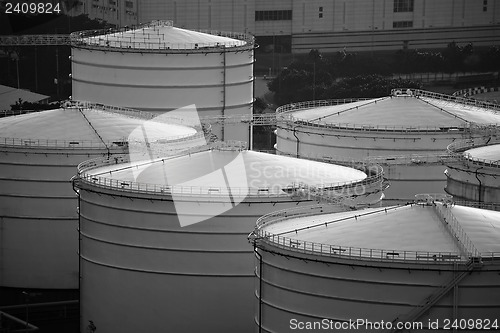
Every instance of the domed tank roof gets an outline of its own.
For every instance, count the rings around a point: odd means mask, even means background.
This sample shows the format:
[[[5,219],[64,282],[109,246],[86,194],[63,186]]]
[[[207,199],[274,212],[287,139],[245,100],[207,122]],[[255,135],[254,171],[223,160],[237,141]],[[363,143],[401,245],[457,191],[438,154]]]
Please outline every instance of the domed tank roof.
[[[178,28],[174,27],[172,21],[152,21],[152,22],[133,29],[128,29],[88,32],[76,33],[72,35],[77,38],[83,38],[79,40],[85,44],[102,46],[107,47],[116,47],[134,49],[149,49],[166,50],[170,49],[179,50],[191,50],[204,48],[223,47],[232,47],[245,46],[249,37],[245,35],[232,34],[219,32],[202,32]],[[90,37],[85,37],[90,34]]]
[[[57,145],[57,142],[73,141],[102,143],[103,142],[126,141],[133,131],[142,126],[147,130],[147,139],[151,141],[162,139],[177,139],[190,137],[197,134],[197,130],[191,127],[176,124],[172,124],[145,119],[93,108],[78,108],[70,107],[31,113],[15,116],[7,117],[0,119],[0,129],[1,137],[0,144],[20,143],[15,140],[22,141],[24,145],[31,143],[47,146]],[[40,144],[43,140],[47,144]]]
[[[372,249],[397,251],[399,259],[403,259],[403,252],[461,253],[461,246],[457,238],[465,243],[464,238],[480,253],[500,252],[500,212],[463,206],[444,204],[439,202],[434,205],[423,205],[417,204],[379,208],[369,208],[358,211],[303,216],[261,225],[261,230],[269,233],[304,241],[329,245],[338,248],[351,248],[362,249],[365,254]],[[452,231],[444,226],[452,224]],[[407,254],[405,258],[409,259],[411,255]],[[459,235],[455,237],[452,233]]]
[[[237,194],[238,189],[245,188],[244,194],[264,194],[258,191],[265,191],[265,194],[277,195],[283,194],[285,190],[304,183],[309,186],[322,187],[328,185],[338,185],[349,184],[361,181],[367,178],[366,172],[343,166],[252,151],[240,151],[232,149],[230,150],[207,150],[166,159],[157,159],[147,163],[131,163],[118,166],[114,165],[104,166],[83,172],[92,176],[104,176],[120,182],[133,182],[151,184],[162,186],[175,186],[180,185],[184,188],[193,187],[201,190],[197,194],[205,194],[214,189],[221,188],[226,189],[228,184],[233,195]],[[219,171],[224,171],[224,177]]]
[[[457,101],[445,100],[444,95],[434,94],[429,94],[419,91],[419,94],[397,95],[342,104],[334,104],[326,106],[321,106],[321,101],[304,108],[294,111],[295,104],[290,104],[287,108],[283,108],[290,116],[292,120],[303,121],[325,124],[338,124],[350,127],[384,128],[423,129],[427,128],[432,129],[440,128],[461,127],[467,126],[472,123],[483,124],[500,124],[500,114],[488,109],[462,104]],[[329,104],[327,100],[323,105]]]
[[[480,147],[469,149],[464,152],[464,155],[469,158],[481,160],[487,162],[499,164],[500,162],[500,144],[491,145]]]

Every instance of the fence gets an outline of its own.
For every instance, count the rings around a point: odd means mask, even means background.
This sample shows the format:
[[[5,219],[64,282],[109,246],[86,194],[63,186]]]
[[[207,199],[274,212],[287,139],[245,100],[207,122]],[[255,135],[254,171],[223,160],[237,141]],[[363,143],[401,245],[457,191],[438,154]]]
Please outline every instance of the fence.
[[[167,27],[172,27],[172,21],[153,21],[153,22],[135,27],[130,28],[128,27],[113,29],[91,30],[79,32],[74,32],[70,36],[72,46],[77,47],[100,49],[116,49],[122,52],[135,52],[139,51],[146,52],[179,53],[213,53],[223,51],[227,49],[231,51],[240,51],[254,49],[254,37],[248,34],[210,30],[189,30],[197,32],[234,39],[234,41],[226,41],[202,43],[172,43],[167,40],[167,36],[163,34],[160,28]]]
[[[454,157],[457,161],[461,161],[469,165],[469,163],[494,168],[500,168],[500,159],[493,160],[482,158],[474,157],[471,153],[467,153],[463,151],[488,145],[500,145],[500,138],[496,137],[486,137],[484,138],[477,138],[465,140],[454,142],[447,146],[447,150],[450,155]],[[500,147],[495,148],[500,152]],[[491,149],[495,149],[493,146]]]
[[[91,171],[101,167],[122,163],[120,170],[158,163],[163,163],[169,159],[201,151],[216,150],[236,150],[240,151],[245,149],[247,143],[235,141],[213,143],[202,147],[198,147],[182,152],[175,156],[139,162],[132,165],[126,165],[130,161],[128,156],[114,156],[110,158],[89,160],[78,165],[78,175],[77,180],[85,182],[94,186],[124,190],[132,192],[143,193],[190,195],[204,195],[215,196],[220,195],[245,196],[250,195],[255,196],[292,197],[333,197],[337,199],[365,194],[367,186],[381,190],[384,182],[383,169],[377,165],[364,166],[359,168],[367,172],[367,177],[361,180],[329,183],[314,185],[292,182],[288,185],[275,188],[269,187],[256,188],[244,187],[191,186],[150,184],[112,179],[112,172],[106,172],[106,176],[102,177],[97,173]]]
[[[467,255],[463,256],[456,252],[442,251],[408,251],[396,249],[382,249],[364,248],[312,242],[290,237],[282,236],[286,233],[296,233],[300,230],[326,227],[330,224],[349,219],[356,219],[364,215],[384,213],[390,210],[395,210],[408,205],[401,205],[394,207],[381,209],[373,212],[356,214],[354,211],[351,217],[341,219],[295,229],[291,226],[290,230],[274,233],[264,230],[270,225],[298,217],[311,217],[332,213],[332,208],[325,210],[326,206],[303,207],[292,210],[274,212],[263,216],[258,219],[255,230],[248,237],[258,246],[262,246],[262,243],[286,250],[295,252],[355,260],[368,260],[410,263],[443,264],[458,262],[464,263],[468,261],[470,256],[478,257],[483,260],[500,260],[500,252],[489,252],[479,253],[460,226],[458,221],[450,219],[453,224],[453,234],[461,240],[467,250]],[[441,198],[435,197],[436,202]],[[449,216],[444,213],[444,217]]]

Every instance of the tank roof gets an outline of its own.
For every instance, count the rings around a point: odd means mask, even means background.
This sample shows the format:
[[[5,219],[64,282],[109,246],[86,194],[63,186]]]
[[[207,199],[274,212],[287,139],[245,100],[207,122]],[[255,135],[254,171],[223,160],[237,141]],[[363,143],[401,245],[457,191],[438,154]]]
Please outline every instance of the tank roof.
[[[500,124],[500,115],[489,109],[462,104],[457,101],[445,100],[440,94],[436,98],[433,94],[419,94],[391,96],[365,100],[342,104],[338,101],[320,101],[308,104],[301,103],[289,105],[280,109],[290,116],[291,120],[311,122],[322,124],[338,124],[357,127],[382,128],[423,129],[428,128],[432,129],[439,128],[462,127],[472,123],[481,124]]]
[[[451,209],[453,214],[465,232],[474,244],[479,252],[500,252],[500,212],[491,210],[455,205]]]
[[[58,109],[30,113],[21,115],[0,118],[0,131],[1,135],[0,144],[13,145],[11,144],[50,146],[71,142],[90,143],[109,143],[117,141],[126,141],[134,130],[143,126],[147,131],[148,141],[163,140],[176,140],[191,137],[199,133],[196,129],[188,126],[158,122],[108,111],[90,108],[62,108]]]
[[[493,145],[489,145],[481,147],[474,148],[466,150],[463,154],[470,158],[487,161],[495,163],[500,163],[500,144],[495,144]]]
[[[462,245],[455,239],[465,239],[480,253],[500,253],[500,212],[455,205],[439,203],[427,205],[417,204],[379,208],[369,208],[358,211],[301,216],[278,220],[273,223],[269,221],[261,226],[261,231],[293,239],[343,248],[384,249],[400,253],[405,252],[460,253]],[[447,225],[453,225],[451,233]],[[453,236],[454,231],[459,237]]]
[[[182,186],[182,188],[196,188],[201,190],[198,194],[210,194],[210,190],[219,188],[226,189],[229,184],[233,195],[243,188],[249,189],[243,194],[263,194],[278,195],[285,194],[284,190],[291,188],[300,183],[304,183],[313,186],[320,187],[329,185],[350,184],[364,180],[368,177],[363,171],[343,166],[253,151],[221,150],[216,149],[201,151],[165,159],[156,159],[146,163],[125,163],[118,166],[114,165],[100,166],[83,172],[91,177],[102,176],[121,182],[133,182],[151,184],[162,186]]]
[[[87,31],[72,34],[73,45],[80,45],[84,44],[88,45],[106,47],[112,47],[126,49],[173,50],[199,50],[224,47],[228,48],[245,46],[254,42],[250,36],[243,34],[232,33],[213,31],[197,31],[178,28],[174,27],[172,21],[153,21],[153,22],[134,28],[124,28],[117,30],[110,29],[106,30]]]

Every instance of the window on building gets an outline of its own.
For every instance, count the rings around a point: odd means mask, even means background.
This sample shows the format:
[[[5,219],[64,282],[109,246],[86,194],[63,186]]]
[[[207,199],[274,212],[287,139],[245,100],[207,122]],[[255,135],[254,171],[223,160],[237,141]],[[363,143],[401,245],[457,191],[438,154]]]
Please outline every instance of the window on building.
[[[109,0],[109,5],[116,5],[116,0]]]
[[[319,18],[323,18],[323,13],[319,13]]]
[[[393,24],[393,28],[412,28],[413,26],[413,21],[394,21]]]
[[[483,12],[486,12],[487,10],[488,1],[486,0],[484,0],[483,3]]]
[[[292,20],[292,10],[272,10],[270,11],[255,11],[255,21],[265,21],[284,20]]]
[[[413,12],[414,8],[414,0],[394,0],[394,12]]]
[[[134,6],[133,7],[133,2],[131,1],[126,1],[125,3],[125,7],[128,8],[133,8]]]

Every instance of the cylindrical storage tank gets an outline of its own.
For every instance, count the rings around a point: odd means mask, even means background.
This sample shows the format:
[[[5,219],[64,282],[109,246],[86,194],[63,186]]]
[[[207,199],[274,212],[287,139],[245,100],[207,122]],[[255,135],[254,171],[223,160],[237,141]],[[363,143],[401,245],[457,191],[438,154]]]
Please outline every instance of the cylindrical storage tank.
[[[88,159],[132,152],[131,157],[137,160],[146,157],[158,157],[154,152],[158,149],[162,155],[170,154],[199,143],[204,138],[203,133],[192,127],[158,122],[139,118],[138,112],[129,117],[124,110],[111,111],[105,107],[71,107],[2,118],[0,122],[0,238],[0,286],[17,288],[78,289],[78,266],[77,197],[74,193],[70,179],[77,171],[77,165]],[[150,148],[144,148],[144,140],[135,132],[146,133]]]
[[[277,153],[301,157],[318,156],[329,156],[340,159],[368,160],[381,165],[391,185],[385,192],[386,199],[401,199],[410,202],[415,194],[425,192],[443,192],[446,182],[443,163],[446,153],[446,148],[452,141],[485,135],[490,132],[483,128],[490,124],[496,125],[500,123],[500,115],[482,107],[482,102],[418,90],[403,89],[404,93],[399,90],[393,90],[391,96],[364,100],[339,100],[296,103],[280,107],[277,111]]]
[[[318,199],[318,188],[325,188],[324,196],[328,200],[329,190],[344,188],[344,195],[358,195],[359,204],[381,201],[381,174],[368,174],[360,170],[336,165],[239,149],[226,143],[209,149],[167,159],[156,159],[147,164],[127,163],[118,165],[103,160],[101,166],[82,164],[75,182],[80,199],[81,330],[85,331],[91,323],[101,332],[171,331],[176,332],[251,332],[253,328],[253,250],[246,240],[259,216],[272,211],[309,205]],[[361,187],[367,189],[363,195]]]
[[[492,330],[498,323],[498,310],[500,306],[500,283],[498,276],[500,265],[500,212],[455,205],[437,198],[425,202],[382,208],[369,208],[357,211],[330,213],[327,207],[321,207],[323,212],[299,209],[286,212],[286,216],[278,212],[259,218],[255,231],[248,237],[255,246],[256,264],[255,301],[255,332],[331,331],[382,332],[396,332],[399,324],[408,329],[400,332],[428,332],[452,327],[453,323],[464,331],[476,331],[477,325],[488,323]]]
[[[496,137],[483,138],[456,142],[449,145],[448,148],[449,153],[455,158],[448,161],[445,173],[447,177],[447,183],[445,191],[453,196],[457,200],[473,201],[481,204],[486,208],[489,204],[491,209],[500,210],[500,139]]]
[[[155,21],[135,28],[129,28],[79,32],[71,34],[72,46],[72,98],[111,105],[116,105],[158,113],[163,113],[194,104],[201,117],[208,116],[228,117],[251,116],[253,103],[253,88],[254,38],[245,34],[212,31],[194,31],[173,27],[172,21]],[[250,142],[249,128],[248,124],[232,121],[229,126],[214,125],[214,133],[222,140],[236,140]]]

